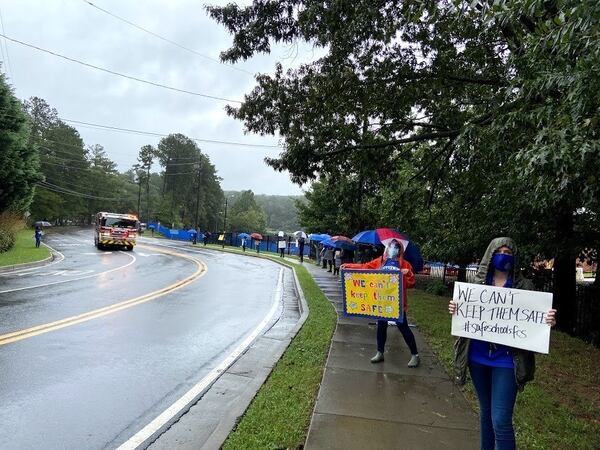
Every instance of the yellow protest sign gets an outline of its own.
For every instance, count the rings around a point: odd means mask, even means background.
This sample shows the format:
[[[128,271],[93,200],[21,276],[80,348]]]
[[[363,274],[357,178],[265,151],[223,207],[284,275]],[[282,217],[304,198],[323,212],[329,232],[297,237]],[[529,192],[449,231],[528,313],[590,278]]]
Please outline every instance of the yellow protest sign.
[[[218,241],[224,241],[224,234],[220,234],[218,237]]]
[[[390,320],[402,320],[403,315],[402,288],[402,275],[401,271],[377,270],[342,270],[343,306],[345,315]]]

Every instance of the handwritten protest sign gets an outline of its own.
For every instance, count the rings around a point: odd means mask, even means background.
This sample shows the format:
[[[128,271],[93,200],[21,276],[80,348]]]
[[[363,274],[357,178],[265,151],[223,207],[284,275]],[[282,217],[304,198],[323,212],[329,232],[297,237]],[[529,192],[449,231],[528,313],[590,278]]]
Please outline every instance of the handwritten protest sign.
[[[345,315],[389,320],[402,320],[403,315],[402,292],[402,273],[398,271],[370,270],[342,270],[343,306]]]
[[[457,304],[457,309],[452,318],[452,335],[461,336],[533,351],[541,353],[549,353],[550,326],[545,323],[546,313],[552,306],[552,294],[548,293],[467,283],[455,282],[453,299]]]

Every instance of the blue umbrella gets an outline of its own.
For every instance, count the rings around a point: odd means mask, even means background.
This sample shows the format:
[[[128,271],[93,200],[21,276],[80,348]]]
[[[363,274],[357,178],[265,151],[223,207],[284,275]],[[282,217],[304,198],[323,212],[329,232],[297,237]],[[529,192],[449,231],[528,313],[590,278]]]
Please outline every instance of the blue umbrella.
[[[326,239],[322,241],[321,240],[321,244],[327,247],[330,247],[338,249],[349,250],[354,250],[356,249],[356,245],[348,241],[344,240],[336,240]]]
[[[190,229],[188,230],[187,231],[187,232],[193,234],[197,234],[197,231],[194,229]]]
[[[242,239],[249,239],[250,237],[250,235],[246,233],[242,233],[238,234],[238,237]]]
[[[381,245],[381,242],[375,231],[376,230],[366,230],[360,232],[353,237],[352,240],[357,243],[375,245]]]
[[[315,242],[320,242],[329,238],[330,238],[330,235],[326,234],[321,234],[313,233],[308,236],[309,240]]]

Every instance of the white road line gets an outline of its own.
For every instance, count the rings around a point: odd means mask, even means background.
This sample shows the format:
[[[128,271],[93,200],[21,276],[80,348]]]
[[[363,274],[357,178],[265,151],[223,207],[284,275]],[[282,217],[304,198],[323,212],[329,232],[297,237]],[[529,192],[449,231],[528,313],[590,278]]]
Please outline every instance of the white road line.
[[[122,266],[117,267],[106,271],[93,274],[76,278],[65,280],[42,284],[23,287],[19,288],[11,289],[0,291],[0,294],[19,291],[37,288],[66,283],[68,282],[77,281],[84,279],[95,277],[116,271],[127,267],[134,263],[136,260],[135,256],[127,253],[123,253],[132,258],[132,261]]]
[[[59,258],[48,264],[32,268],[25,268],[6,272],[1,275],[3,276],[7,276],[24,272],[33,272],[41,269],[45,269],[52,265],[62,262],[66,258],[63,254],[46,243],[42,242],[41,244],[49,248],[51,252],[53,252],[59,255]]]
[[[216,367],[211,370],[208,374],[173,404],[151,422],[127,441],[117,448],[117,450],[129,450],[147,447],[152,441],[166,430],[166,428],[184,414],[193,405],[200,399],[205,392],[237,359],[264,330],[267,326],[281,305],[283,292],[283,274],[284,268],[280,268],[277,286],[273,296],[273,304],[268,314],[254,330]]]

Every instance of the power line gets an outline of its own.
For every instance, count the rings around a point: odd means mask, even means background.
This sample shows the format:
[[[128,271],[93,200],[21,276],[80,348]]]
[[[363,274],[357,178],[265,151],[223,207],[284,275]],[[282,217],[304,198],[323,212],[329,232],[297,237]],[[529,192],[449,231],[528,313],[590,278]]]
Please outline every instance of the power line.
[[[98,189],[88,185],[79,185],[62,181],[58,181],[47,179],[46,178],[45,182],[54,184],[61,187],[65,186],[71,190],[94,190],[95,193],[103,195],[108,194],[114,194],[117,190],[106,190]],[[132,186],[138,186],[138,183],[131,183],[127,182]],[[125,189],[127,187],[123,186]]]
[[[61,167],[65,169],[77,170],[82,171],[90,171],[95,168],[100,169],[97,167],[78,167],[70,166],[63,164],[46,161],[40,161],[44,164]],[[163,173],[159,173],[160,176],[167,176],[186,175],[197,174],[197,171],[192,172],[188,172],[168,173],[163,170]],[[103,172],[106,173],[108,172]]]
[[[111,16],[112,17],[138,29],[155,37],[178,47],[184,50],[217,63],[223,66],[251,75],[253,75],[253,73],[242,68],[236,67],[232,65],[224,63],[217,59],[201,53],[180,44],[132,22],[109,11],[98,6],[91,2],[86,0],[81,0],[85,3]]]
[[[54,191],[52,192],[75,196],[88,199],[92,199],[112,201],[118,201],[121,199],[114,198],[95,196],[71,190],[42,181],[37,183],[37,185],[47,190]]]
[[[9,53],[7,44],[5,39],[4,42],[3,40],[6,56],[6,64],[9,70],[10,76],[13,82],[14,82],[14,73],[12,70],[12,66],[10,62]],[[0,24],[2,32],[3,33],[5,33],[4,25],[1,10],[0,11]],[[4,50],[2,54],[4,58]],[[0,42],[0,48],[2,44]]]
[[[88,126],[115,131],[133,133],[161,137],[167,137],[169,134],[145,131],[98,124],[70,119],[63,119],[62,120],[66,122],[73,123],[84,126]],[[251,144],[232,141],[210,140],[212,139],[194,138],[190,137],[189,139],[194,141],[206,143],[229,145],[248,147],[271,148],[279,148],[279,145],[261,144]]]
[[[241,104],[242,102],[238,100],[234,100],[216,96],[209,95],[174,87],[151,81],[120,73],[115,71],[84,62],[74,58],[68,57],[40,47],[9,37],[4,34],[0,34],[4,38],[24,46],[35,49],[37,50],[87,67],[102,71],[107,73],[150,85],[178,92],[196,96],[235,103]]]
[[[173,134],[173,133],[168,134],[156,132],[132,129],[128,128],[123,128],[109,125],[105,125],[71,119],[59,118],[62,121],[76,124],[85,127],[96,129],[104,129],[112,131],[134,134],[141,135],[146,135],[156,137],[167,137]],[[214,140],[202,138],[198,138],[186,136],[189,139],[196,142],[203,143],[225,145],[256,148],[282,148],[278,145],[268,144],[256,144],[233,141]],[[73,144],[67,144],[45,138],[44,140],[46,141],[69,146],[80,147]],[[4,114],[5,116],[18,118],[19,116]]]

